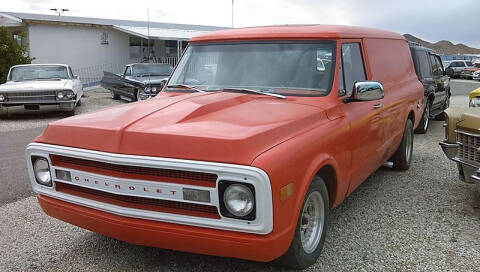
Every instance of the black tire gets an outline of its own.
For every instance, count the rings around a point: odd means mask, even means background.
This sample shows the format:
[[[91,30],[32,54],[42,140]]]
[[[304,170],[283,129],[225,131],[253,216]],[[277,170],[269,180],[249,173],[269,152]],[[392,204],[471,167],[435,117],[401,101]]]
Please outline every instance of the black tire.
[[[435,120],[440,121],[445,121],[445,112],[443,112],[435,116]]]
[[[322,178],[316,176],[313,180],[307,192],[303,202],[297,222],[295,233],[290,246],[286,253],[277,259],[276,263],[282,266],[294,269],[304,269],[314,264],[317,260],[323,247],[327,230],[329,206],[328,191],[326,186]],[[321,201],[323,201],[323,226],[321,229],[321,234],[320,239],[313,252],[309,253],[306,252],[302,243],[301,233],[302,219],[308,220],[303,217],[305,205],[310,196],[315,198],[321,196]]]
[[[113,100],[120,100],[120,95],[115,93],[114,92],[110,90],[111,96]]]
[[[77,102],[76,106],[79,107],[83,104],[82,103],[81,99]]]
[[[431,105],[430,101],[427,101],[425,107],[421,120],[414,132],[418,134],[424,134],[427,132],[430,121],[429,119],[430,115],[430,111]]]
[[[407,119],[403,135],[402,140],[398,148],[392,157],[393,169],[398,170],[408,170],[410,166],[413,155],[413,124],[411,120]]]

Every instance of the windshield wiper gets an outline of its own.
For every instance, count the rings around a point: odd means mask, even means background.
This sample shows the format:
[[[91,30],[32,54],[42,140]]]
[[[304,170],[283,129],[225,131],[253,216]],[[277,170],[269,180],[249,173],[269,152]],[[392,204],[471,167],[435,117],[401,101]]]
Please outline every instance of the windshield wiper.
[[[243,88],[223,88],[222,90],[228,91],[230,90],[235,91],[248,92],[258,94],[266,95],[283,99],[286,99],[286,97],[282,95],[278,94],[271,93],[265,92],[260,91],[251,89]]]
[[[205,91],[199,89],[189,85],[183,84],[176,84],[172,85],[167,85],[167,88],[185,88],[198,92],[204,93]]]

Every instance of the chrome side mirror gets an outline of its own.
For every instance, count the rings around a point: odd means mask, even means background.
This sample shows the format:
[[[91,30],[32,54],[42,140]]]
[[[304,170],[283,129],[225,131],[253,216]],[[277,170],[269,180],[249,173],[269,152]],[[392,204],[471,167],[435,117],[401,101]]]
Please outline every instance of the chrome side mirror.
[[[353,90],[353,100],[356,101],[366,101],[379,100],[383,98],[384,98],[384,90],[383,86],[380,82],[372,81],[362,81],[360,82],[355,82]]]

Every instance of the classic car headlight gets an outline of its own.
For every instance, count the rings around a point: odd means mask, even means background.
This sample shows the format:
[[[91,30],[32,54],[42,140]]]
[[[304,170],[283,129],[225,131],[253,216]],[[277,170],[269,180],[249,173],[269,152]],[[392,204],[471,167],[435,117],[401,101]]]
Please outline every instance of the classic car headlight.
[[[71,99],[75,96],[74,95],[73,91],[65,91],[65,96],[67,99]]]
[[[472,74],[475,76],[480,76],[480,70],[476,71]]]
[[[156,93],[157,91],[156,87],[148,86],[146,86],[144,90],[146,94],[147,93]]]
[[[6,101],[6,95],[2,94],[0,94],[0,102],[2,102]]]
[[[43,157],[32,157],[34,175],[37,182],[38,183],[42,185],[48,186],[52,187],[52,181],[50,171],[49,164],[47,159]]]
[[[253,193],[251,189],[247,186],[243,184],[237,183],[233,183],[227,186],[223,194],[223,200],[226,210],[234,216],[237,217],[245,217],[249,215],[253,210],[255,206],[255,201]]]
[[[57,100],[66,100],[71,99],[75,96],[74,95],[73,91],[67,90],[63,91],[58,91],[57,94]]]
[[[480,107],[480,97],[475,97],[471,99],[469,105],[469,107]]]

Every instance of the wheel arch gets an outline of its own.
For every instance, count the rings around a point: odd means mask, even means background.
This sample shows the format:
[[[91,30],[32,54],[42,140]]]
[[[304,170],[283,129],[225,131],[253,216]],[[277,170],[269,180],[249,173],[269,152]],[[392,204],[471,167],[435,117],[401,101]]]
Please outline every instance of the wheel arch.
[[[338,180],[336,172],[333,166],[329,164],[325,164],[316,172],[315,176],[319,177],[323,179],[327,188],[328,193],[329,197],[329,208],[332,208],[335,202],[335,200],[337,196],[337,184]]]

